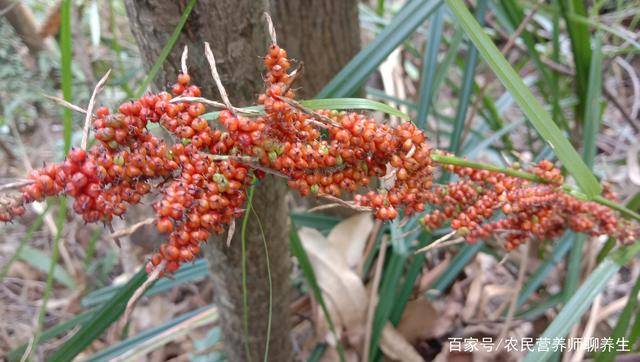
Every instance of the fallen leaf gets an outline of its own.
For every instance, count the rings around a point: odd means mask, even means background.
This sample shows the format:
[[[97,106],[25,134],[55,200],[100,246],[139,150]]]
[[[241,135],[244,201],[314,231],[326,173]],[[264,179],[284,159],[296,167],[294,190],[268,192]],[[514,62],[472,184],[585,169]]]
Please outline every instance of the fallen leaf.
[[[364,335],[364,328],[369,300],[366,289],[360,278],[348,265],[345,258],[345,254],[341,251],[318,231],[310,228],[300,228],[299,237],[308,256],[319,286],[322,291],[325,302],[334,323],[338,329],[345,328],[350,339],[356,339],[354,335]],[[380,342],[380,347],[387,357],[403,361],[422,361],[422,359],[409,342],[389,323],[383,330]],[[330,333],[327,339],[330,344],[334,344]],[[324,317],[317,320],[324,322]],[[323,330],[327,331],[325,325]]]
[[[328,236],[328,240],[344,257],[347,263],[350,268],[355,268],[363,257],[363,252],[368,238],[374,226],[374,222],[370,213],[359,213],[338,223],[331,231]]]
[[[383,330],[380,341],[380,347],[386,356],[394,360],[406,362],[411,362],[416,361],[421,362],[423,359],[409,342],[389,323],[387,323]]]
[[[397,327],[398,332],[409,342],[414,344],[420,340],[426,339],[434,336],[433,332],[433,327],[438,319],[439,313],[429,300],[422,297],[408,302],[406,306],[401,319]]]
[[[330,310],[335,324],[347,327],[354,324],[364,324],[368,302],[366,291],[361,280],[348,266],[343,256],[319,231],[309,228],[300,228],[299,235],[302,243],[308,255],[318,283],[323,294],[327,306]]]
[[[627,163],[629,179],[636,185],[640,185],[640,165],[638,159],[638,152],[640,149],[640,144],[634,143],[630,145],[627,151]]]

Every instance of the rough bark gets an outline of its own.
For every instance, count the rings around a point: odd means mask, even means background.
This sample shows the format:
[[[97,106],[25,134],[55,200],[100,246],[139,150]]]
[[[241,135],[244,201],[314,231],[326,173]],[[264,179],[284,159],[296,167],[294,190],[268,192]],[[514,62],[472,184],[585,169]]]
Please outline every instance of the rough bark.
[[[268,41],[263,15],[264,10],[272,10],[278,30],[278,43],[288,49],[289,55],[305,61],[304,77],[297,86],[308,87],[307,94],[314,94],[357,52],[359,41],[356,0],[284,0],[272,1],[270,8],[267,1],[239,0],[199,0],[193,10],[173,51],[165,63],[154,84],[160,89],[173,82],[180,69],[180,55],[184,44],[189,46],[189,72],[193,80],[201,86],[205,98],[220,99],[203,54],[203,41],[210,42],[217,62],[222,81],[234,105],[255,104],[256,95],[263,89],[260,57],[265,53]],[[290,274],[291,264],[288,248],[288,212],[284,197],[287,191],[285,181],[268,176],[260,182],[254,195],[253,206],[258,216],[251,215],[247,228],[248,312],[249,327],[248,338],[251,360],[261,360],[264,352],[267,331],[268,301],[267,259],[263,244],[263,235],[266,240],[272,276],[273,306],[271,337],[269,343],[269,360],[284,361],[292,359],[289,331]],[[210,263],[216,304],[220,307],[226,354],[230,361],[246,361],[243,326],[243,300],[241,270],[242,261],[240,232],[242,221],[238,220],[231,246],[227,248],[221,239],[209,241],[206,253]],[[170,0],[125,0],[132,29],[148,70],[155,61],[174,28],[186,3]]]

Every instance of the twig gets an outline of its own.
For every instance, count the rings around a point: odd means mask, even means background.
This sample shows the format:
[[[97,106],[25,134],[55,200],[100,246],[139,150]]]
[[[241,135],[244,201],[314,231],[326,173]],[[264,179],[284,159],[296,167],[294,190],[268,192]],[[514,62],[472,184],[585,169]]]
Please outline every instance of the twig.
[[[511,323],[514,317],[517,305],[517,302],[519,294],[524,282],[527,267],[527,263],[529,255],[529,242],[526,242],[523,247],[522,254],[518,276],[515,287],[512,293],[510,304],[505,322],[502,329],[498,340],[504,340],[504,339],[509,331]]]
[[[34,180],[21,180],[1,185],[0,186],[0,191],[10,190],[11,189],[18,188],[31,184],[35,182]]]
[[[273,22],[269,13],[268,12],[264,12],[264,16],[266,20],[268,28],[268,32],[272,43],[277,45],[277,41],[275,28]]]
[[[375,311],[378,301],[378,290],[386,254],[386,243],[384,237],[381,242],[379,256],[376,264],[376,268],[372,284],[373,283],[368,306],[365,333],[365,342],[363,346],[363,361],[369,361],[369,351],[371,343],[372,333],[372,327]]]
[[[198,102],[210,105],[211,106],[224,109],[229,108],[223,103],[201,97],[178,96],[174,98],[169,101],[170,103],[183,102]]]
[[[106,73],[100,80],[95,87],[92,94],[87,107],[82,139],[81,144],[81,148],[86,151],[88,139],[93,114],[93,110],[96,97],[101,88],[106,81],[110,74],[111,70],[110,68]]]
[[[205,42],[205,55],[210,66],[211,73],[213,77],[223,102],[227,107],[230,111],[235,112],[235,110],[230,101],[226,91],[221,81],[218,71],[217,71],[215,59],[208,42]]]
[[[182,74],[187,75],[188,75],[187,61],[188,57],[188,47],[189,46],[185,45],[181,57],[181,68]]]
[[[115,232],[113,226],[111,222],[106,223],[106,224],[108,228],[111,233],[112,237],[118,248],[122,249],[122,244],[118,236],[114,236]]]
[[[228,106],[223,103],[205,98],[201,97],[195,97],[179,96],[174,98],[169,101],[170,103],[181,102],[198,102],[210,105],[219,108],[224,109],[228,109]],[[258,115],[262,114],[260,111],[240,108],[232,107],[234,112],[239,113],[243,113],[249,115]]]
[[[291,99],[280,96],[275,97],[284,102],[306,114],[309,115],[319,122],[314,122],[311,120],[307,120],[318,126],[324,128],[328,128],[328,126],[339,128],[343,128],[342,126],[330,118],[315,112],[303,106],[299,103]]]
[[[43,94],[44,97],[54,101],[55,102],[64,107],[80,113],[85,114],[87,113],[87,111],[78,106],[64,100],[58,97]]]
[[[457,231],[453,231],[443,236],[432,243],[422,248],[415,251],[414,254],[425,252],[434,248],[440,244],[446,241],[451,239],[452,237],[456,235]]]
[[[304,62],[300,61],[297,68],[291,73],[289,75],[290,79],[289,83],[284,86],[281,93],[285,95],[294,83],[301,77],[304,67]]]
[[[372,208],[365,206],[359,206],[352,202],[346,201],[334,196],[328,194],[320,193],[319,192],[318,196],[334,202],[342,206],[358,211],[364,212],[368,212],[372,211]]]
[[[127,323],[134,308],[138,301],[146,291],[154,282],[158,280],[161,274],[164,270],[166,266],[166,260],[163,260],[152,272],[148,277],[146,281],[137,289],[129,300],[126,306],[119,328],[120,329],[124,328]]]
[[[112,232],[111,237],[115,239],[125,236],[133,234],[136,230],[143,226],[151,224],[155,221],[155,218],[148,218],[144,220],[130,226],[124,229],[119,230],[114,232]]]

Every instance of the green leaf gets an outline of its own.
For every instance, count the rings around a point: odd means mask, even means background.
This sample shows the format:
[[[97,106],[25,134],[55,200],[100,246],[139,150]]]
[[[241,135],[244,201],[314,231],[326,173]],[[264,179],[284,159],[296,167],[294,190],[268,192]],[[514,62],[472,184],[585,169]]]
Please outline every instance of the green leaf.
[[[110,361],[117,357],[123,358],[126,353],[127,360],[134,360],[137,358],[142,358],[150,352],[198,328],[212,323],[218,320],[218,311],[215,306],[209,305],[183,314],[164,323],[156,327],[145,330],[135,336],[110,346],[89,357],[86,361]],[[182,328],[174,328],[178,326]]]
[[[435,84],[434,80],[436,75],[437,59],[444,22],[444,7],[440,6],[433,16],[429,24],[426,49],[424,54],[421,74],[420,89],[419,93],[420,97],[418,112],[416,119],[417,126],[426,131],[427,119],[435,92]]]
[[[597,148],[596,143],[600,122],[601,114],[600,102],[602,85],[602,63],[601,40],[600,36],[596,34],[594,42],[593,56],[591,57],[591,61],[589,73],[589,78],[585,108],[584,123],[584,128],[583,157],[588,167],[593,167],[593,163],[596,153]]]
[[[47,207],[35,220],[30,226],[27,231],[22,237],[18,246],[14,253],[9,259],[2,267],[0,270],[0,283],[2,281],[9,271],[12,264],[21,256],[22,250],[26,247],[28,242],[35,231],[39,229],[43,225],[45,215],[48,210],[48,204]]]
[[[358,89],[386,58],[390,53],[410,36],[418,26],[424,22],[428,16],[442,4],[442,0],[412,0],[405,5],[375,39],[356,55],[319,93],[315,98],[342,97],[353,95]]]
[[[47,361],[66,361],[71,360],[87,347],[105,331],[113,323],[121,316],[124,311],[129,300],[133,294],[147,279],[147,274],[145,270],[141,269],[127,282],[110,301],[95,312],[90,320],[82,324],[80,330],[69,339],[61,346],[56,351]]]
[[[587,311],[593,300],[603,290],[610,279],[618,272],[621,267],[632,259],[640,250],[640,242],[637,242],[627,247],[623,247],[617,250],[609,257],[597,266],[550,324],[540,337],[549,339],[565,337],[570,329],[582,318],[583,314]],[[550,348],[547,352],[534,346],[534,352],[529,353],[524,360],[526,362],[538,362],[545,361],[554,353]]]
[[[39,339],[40,344],[44,343],[58,336],[62,333],[75,327],[76,326],[84,323],[90,319],[95,311],[94,310],[90,310],[77,315],[70,319],[54,326],[42,332]],[[20,359],[29,344],[25,343],[20,346],[10,351],[6,358],[10,361],[16,361]]]
[[[631,320],[632,315],[637,312],[638,299],[637,298],[640,291],[640,278],[637,278],[629,294],[629,298],[622,312],[618,318],[618,320],[610,336],[615,342],[626,336]],[[618,353],[618,350],[614,348],[608,351],[604,351],[596,355],[595,362],[608,362],[613,361]],[[629,346],[633,346],[632,342]]]
[[[141,97],[150,83],[155,77],[166,59],[171,52],[180,35],[183,28],[197,0],[189,0],[189,1],[182,14],[172,34],[160,53],[152,67],[147,74],[134,93],[135,97]]]
[[[308,108],[316,110],[322,109],[337,110],[348,110],[353,109],[379,111],[390,115],[399,117],[407,120],[411,119],[408,115],[384,103],[362,98],[327,98],[325,99],[314,99],[301,101],[300,104]]]
[[[43,252],[28,245],[24,245],[18,257],[42,272],[48,272],[51,267],[52,257]],[[75,289],[75,281],[67,271],[57,264],[53,269],[53,278],[58,282],[71,289]]]
[[[328,325],[334,336],[337,336],[334,324],[330,315],[319,286],[312,266],[308,256],[303,246],[298,234],[296,225],[293,222],[290,228],[290,248],[292,253],[298,261],[301,270],[316,300],[320,305]],[[340,356],[341,362],[345,361],[344,349],[338,341],[337,348]]]
[[[61,85],[64,100],[73,103],[72,84],[73,86],[72,71],[72,49],[71,26],[71,22],[72,0],[64,0],[60,7],[60,37],[59,41],[61,60]],[[63,126],[64,154],[66,155],[70,149],[73,124],[72,111],[66,107],[62,107],[63,115]]]
[[[468,53],[461,86],[460,92],[458,95],[458,102],[454,124],[454,128],[450,140],[449,151],[457,155],[459,155],[461,143],[462,143],[462,133],[464,129],[468,109],[473,88],[475,72],[478,56],[478,50],[473,46]],[[479,0],[476,12],[476,17],[481,23],[483,21],[487,5],[487,0]]]
[[[192,263],[186,263],[181,266],[179,270],[174,273],[173,278],[163,278],[159,280],[142,295],[147,296],[153,296],[170,290],[179,285],[192,282],[206,278],[209,272],[207,259],[203,258],[197,260]],[[82,307],[90,307],[97,306],[110,301],[125,286],[121,285],[111,285],[91,292],[81,300]]]
[[[600,194],[601,188],[597,180],[583,161],[581,161],[578,154],[546,111],[531,92],[525,85],[522,80],[486,34],[482,28],[469,12],[462,0],[445,0],[459,20],[461,25],[480,53],[504,86],[509,90],[524,113],[543,139],[553,148],[556,154],[584,192],[590,197]]]
[[[407,120],[411,119],[408,115],[384,103],[362,98],[329,98],[323,99],[300,100],[300,105],[313,110],[367,110],[383,112],[390,115],[399,117]],[[208,120],[216,120],[219,116],[220,112],[210,112],[202,115],[202,118]],[[238,108],[242,110],[264,112],[263,106],[249,106],[251,107]]]
[[[577,21],[572,17],[575,14],[586,18],[587,14],[583,0],[560,0],[561,13],[566,23],[567,29],[571,43],[571,47],[576,71],[575,79],[576,91],[579,101],[577,109],[577,118],[579,119],[583,116],[586,105],[587,90],[588,84],[589,68],[591,61],[590,35],[588,25]]]
[[[440,277],[433,284],[426,293],[428,298],[433,299],[436,295],[431,294],[431,291],[442,293],[450,286],[464,268],[484,245],[484,242],[481,241],[474,244],[470,244],[464,245],[452,260],[450,264]]]

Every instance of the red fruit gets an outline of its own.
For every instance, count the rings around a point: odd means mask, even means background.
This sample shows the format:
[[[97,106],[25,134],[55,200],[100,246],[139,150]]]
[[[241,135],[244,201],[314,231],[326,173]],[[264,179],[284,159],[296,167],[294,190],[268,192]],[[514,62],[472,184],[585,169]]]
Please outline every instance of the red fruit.
[[[86,153],[87,152],[82,149],[73,149],[68,153],[68,158],[73,162],[78,164],[84,161],[86,157]]]
[[[157,223],[157,228],[159,232],[164,233],[169,233],[173,231],[173,224],[169,218],[161,218]]]

